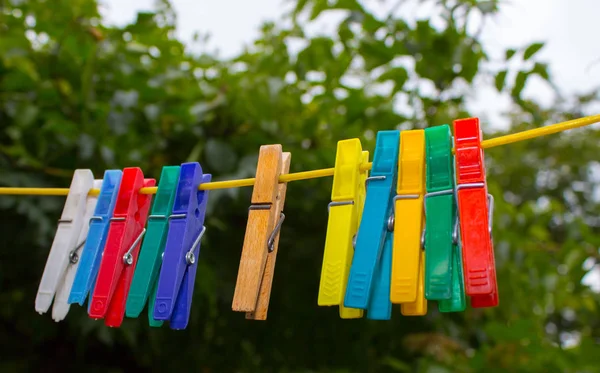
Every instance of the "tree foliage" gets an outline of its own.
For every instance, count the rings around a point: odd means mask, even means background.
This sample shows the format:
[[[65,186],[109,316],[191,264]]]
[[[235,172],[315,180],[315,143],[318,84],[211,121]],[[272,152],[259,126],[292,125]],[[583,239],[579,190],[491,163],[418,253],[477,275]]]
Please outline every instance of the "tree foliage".
[[[140,166],[148,176],[159,177],[161,166],[198,160],[217,180],[252,177],[261,144],[280,143],[292,154],[292,172],[333,166],[337,140],[360,137],[364,148],[372,150],[378,130],[423,128],[470,116],[465,100],[482,84],[494,87],[511,99],[509,131],[518,131],[584,115],[589,104],[598,102],[598,92],[567,98],[553,85],[550,66],[536,58],[543,42],[507,50],[500,61],[491,57],[479,37],[483,28],[472,31],[472,17],[488,20],[498,11],[498,1],[427,0],[420,3],[434,10],[429,18],[415,20],[405,16],[403,1],[383,19],[357,0],[298,0],[284,22],[263,24],[259,39],[233,59],[223,59],[210,52],[193,53],[174,36],[176,15],[166,0],[158,2],[154,12],[138,14],[135,21],[123,27],[106,26],[94,0],[4,0],[0,4],[0,183],[5,186],[68,186],[74,168],[91,168],[99,178],[105,169]],[[250,188],[212,191],[190,325],[186,331],[148,328],[146,318],[127,319],[120,329],[109,329],[100,321],[89,320],[84,309],[73,306],[66,321],[56,324],[47,316],[36,315],[32,304],[64,199],[57,197],[0,197],[2,248],[0,252],[0,368],[4,371],[62,370],[65,366],[92,371],[146,369],[215,372],[556,372],[597,372],[600,347],[599,297],[581,280],[598,262],[599,229],[597,131],[581,130],[486,151],[489,189],[496,197],[494,235],[501,306],[442,315],[431,301],[427,317],[402,317],[395,306],[392,322],[340,321],[336,309],[316,307],[331,179],[290,183],[268,323],[250,322],[230,309],[250,197]],[[557,96],[554,106],[547,108],[522,94],[529,79],[542,79]],[[333,35],[311,35],[306,28],[332,11],[344,16]]]

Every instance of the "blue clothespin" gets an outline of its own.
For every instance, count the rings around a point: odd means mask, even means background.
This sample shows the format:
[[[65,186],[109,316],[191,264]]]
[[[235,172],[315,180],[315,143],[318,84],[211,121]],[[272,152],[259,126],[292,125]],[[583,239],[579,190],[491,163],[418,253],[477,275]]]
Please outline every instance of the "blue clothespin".
[[[88,235],[84,246],[81,253],[79,266],[76,273],[74,281],[68,300],[68,304],[78,303],[82,306],[90,292],[92,291],[95,283],[107,237],[110,219],[112,217],[122,176],[122,170],[107,170],[105,172],[100,192],[93,216],[90,220],[90,225]]]
[[[199,163],[193,162],[182,164],[172,214],[170,218],[169,227],[163,261],[159,277],[153,316],[155,320],[169,320],[171,329],[185,329],[189,320],[196,272],[201,239],[205,231],[204,223],[208,196],[208,191],[198,191],[200,184],[210,182],[211,174],[204,174]]]
[[[387,320],[391,318],[390,284],[393,234],[388,223],[393,210],[393,203],[396,187],[400,137],[400,131],[378,131],[370,178],[367,178],[366,199],[357,237],[353,261],[351,267],[344,303],[345,307],[367,309],[367,319]]]

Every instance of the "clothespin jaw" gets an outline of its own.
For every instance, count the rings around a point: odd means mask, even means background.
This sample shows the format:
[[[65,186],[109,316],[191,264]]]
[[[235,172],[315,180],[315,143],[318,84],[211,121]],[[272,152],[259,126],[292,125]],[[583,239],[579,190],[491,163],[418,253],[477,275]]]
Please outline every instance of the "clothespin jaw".
[[[165,166],[162,170],[148,223],[147,230],[140,251],[126,305],[126,317],[135,317],[139,316],[149,298],[148,315],[150,326],[158,327],[164,322],[153,319],[154,305],[159,273],[165,248],[169,223],[169,217],[172,211],[180,173],[180,166]]]
[[[126,300],[138,255],[140,242],[145,232],[145,226],[152,199],[152,194],[140,194],[141,187],[153,187],[156,183],[155,179],[145,179],[140,167],[124,168],[113,216],[111,220],[105,249],[102,257],[97,279],[88,313],[91,318],[105,318],[105,325],[113,327],[120,326],[124,317]]]
[[[89,293],[93,288],[100,265],[102,255],[106,242],[110,222],[109,221],[112,216],[122,176],[122,170],[108,170],[105,171],[97,202],[93,216],[89,219],[89,230],[87,239],[81,253],[79,260],[79,264],[68,301],[71,304],[76,303],[83,305]]]
[[[455,135],[457,192],[460,228],[460,235],[463,253],[466,293],[472,297],[471,301],[472,307],[488,307],[497,306],[498,298],[494,256],[491,238],[491,228],[492,206],[493,199],[489,199],[487,188],[483,150],[481,146],[482,134],[478,118],[469,118],[454,121],[454,131]]]
[[[287,185],[284,183],[279,186],[279,175],[288,172],[291,153],[283,153],[281,145],[265,145],[260,148],[255,182],[241,257],[237,280],[232,305],[234,311],[250,313],[246,316],[257,319],[266,318],[272,278],[278,245],[278,236],[284,216],[282,212]],[[266,270],[267,256],[271,257],[268,264],[270,272]],[[259,307],[259,297],[263,299]]]
[[[425,191],[425,135],[423,130],[411,130],[401,132],[400,147],[400,157],[398,167],[398,177],[397,194],[395,198],[393,262],[392,271],[392,281],[390,297],[392,303],[413,303],[418,301],[422,304],[422,300],[416,299],[422,292],[417,289],[424,286],[421,282],[420,271],[422,271],[422,240],[424,215],[423,202]]]
[[[205,230],[204,224],[208,197],[208,191],[200,191],[199,186],[203,183],[210,182],[211,174],[203,174],[202,168],[198,162],[182,163],[172,211],[169,221],[169,227],[162,265],[159,276],[153,314],[155,320],[170,320],[170,328],[175,329],[185,329],[188,323],[191,309],[192,298],[201,240]]]
[[[343,306],[346,287],[354,250],[354,241],[358,228],[359,220],[364,202],[366,171],[361,173],[360,166],[368,161],[368,152],[363,152],[359,138],[338,141],[334,172],[331,202],[328,207],[329,214],[318,299],[318,306],[339,306],[340,318],[362,318],[363,310],[347,308]]]
[[[90,169],[77,169],[74,173],[58,226],[47,260],[37,293],[35,304],[36,311],[41,314],[47,312],[59,288],[64,287],[67,269],[72,258],[71,254],[79,249],[80,242],[78,241],[83,225],[88,223],[84,221],[87,196],[94,183],[94,177]],[[56,321],[60,321],[68,311],[69,305],[65,302],[57,308],[55,316]]]
[[[386,279],[380,273],[388,271],[388,265],[392,264],[386,260],[385,249],[387,240],[393,239],[392,233],[388,229],[388,222],[392,211],[394,190],[396,186],[400,134],[399,131],[379,131],[377,137],[371,174],[367,179],[366,198],[357,236],[355,250],[350,272],[344,303],[346,307],[362,309],[368,309],[367,318],[388,319],[391,314],[391,304],[389,298],[389,275]],[[382,297],[377,295],[384,292],[388,295]]]
[[[441,312],[452,312],[463,311],[466,307],[466,297],[464,291],[464,281],[462,273],[462,259],[455,230],[457,219],[457,211],[454,180],[454,158],[452,153],[453,141],[449,125],[443,125],[425,129],[426,151],[426,181],[427,193],[425,197],[426,224],[425,235],[425,251],[427,255],[427,263],[425,269],[425,293],[427,300],[439,300],[439,308]]]

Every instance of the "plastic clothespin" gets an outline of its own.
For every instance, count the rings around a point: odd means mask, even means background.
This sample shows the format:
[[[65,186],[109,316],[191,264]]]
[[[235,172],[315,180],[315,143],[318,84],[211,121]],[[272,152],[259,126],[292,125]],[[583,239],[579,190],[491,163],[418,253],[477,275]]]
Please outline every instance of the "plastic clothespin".
[[[85,245],[89,230],[89,223],[93,215],[98,199],[97,195],[92,195],[88,194],[86,201],[85,213],[83,218],[83,222],[77,242],[79,242],[77,248],[69,253],[69,261],[62,284],[58,288],[55,299],[53,309],[53,319],[57,321],[62,320],[66,317],[70,307],[68,300],[74,281],[75,275],[78,270],[80,250]],[[102,184],[102,180],[94,180],[93,189],[99,189]]]
[[[166,244],[170,216],[172,211],[180,173],[180,166],[166,166],[162,169],[150,216],[148,217],[147,230],[140,251],[126,305],[126,317],[135,318],[139,316],[149,298],[148,309],[149,326],[160,327],[164,323],[153,318],[159,273]]]
[[[211,181],[211,174],[204,174],[199,163],[193,162],[182,164],[176,191],[172,212],[169,218],[169,225],[162,266],[158,280],[155,304],[153,310],[153,316],[155,320],[170,320],[170,328],[179,330],[186,328],[189,320],[195,279],[197,270],[201,239],[205,232],[204,224],[208,197],[208,191],[199,191],[200,185]]]
[[[458,224],[454,180],[454,158],[452,152],[452,134],[449,125],[443,125],[425,129],[426,153],[426,181],[427,193],[425,197],[426,226],[425,233],[425,250],[427,257],[425,272],[425,294],[427,299],[439,301],[438,305],[441,312],[455,312],[464,311],[466,307],[466,300],[462,270],[462,258],[456,230]]]
[[[115,204],[117,194],[121,180],[122,174],[122,170],[107,170],[105,172],[97,202],[93,216],[89,219],[89,230],[87,238],[80,255],[79,263],[71,291],[69,295],[68,304],[78,303],[83,305],[95,282],[106,241],[109,224],[109,220],[112,216]]]
[[[394,235],[392,281],[390,296],[392,303],[410,304],[415,303],[413,312],[405,311],[406,307],[402,307],[402,314],[412,313],[426,314],[426,300],[420,298],[424,291],[419,288],[424,286],[421,273],[424,269],[422,244],[423,230],[423,200],[425,192],[425,142],[423,130],[411,130],[401,132],[398,172],[397,194],[394,198]]]
[[[263,145],[260,149],[256,174],[256,180],[253,190],[251,203],[238,274],[232,305],[232,310],[240,312],[246,312],[246,319],[266,320],[278,247],[279,234],[285,216],[282,211],[284,206],[287,183],[279,183],[279,176],[288,173],[290,165],[291,153],[282,153],[282,145]]]
[[[487,190],[483,148],[481,147],[482,135],[478,118],[469,118],[454,121],[456,160],[457,194],[461,240],[463,253],[466,292],[471,298],[471,307],[492,307],[498,305],[498,297],[495,264],[491,235],[493,208],[493,199]]]
[[[386,320],[391,318],[390,285],[393,233],[390,224],[393,205],[394,190],[396,185],[400,136],[400,131],[380,131],[377,135],[376,143],[371,174],[367,179],[365,202],[356,241],[356,245],[345,296],[344,305],[351,308],[367,309],[367,317],[371,319]]]
[[[35,302],[35,310],[41,314],[47,312],[55,297],[53,309],[53,319],[58,322],[65,317],[69,309],[69,305],[64,298],[64,293],[71,284],[66,284],[67,272],[75,270],[69,267],[69,263],[76,265],[77,261],[71,263],[86,236],[81,237],[82,227],[88,223],[85,219],[88,196],[90,190],[94,185],[94,177],[92,171],[88,169],[77,169],[74,173],[58,226],[47,260],[38,290]],[[63,293],[59,300],[58,293]]]
[[[140,194],[141,187],[152,187],[156,184],[155,179],[144,179],[142,169],[135,167],[123,169],[123,175],[118,194],[113,216],[110,220],[110,225],[106,243],[90,305],[88,312],[90,317],[96,319],[105,318],[105,325],[113,327],[121,326],[125,311],[126,299],[132,279],[139,250],[139,244],[145,232],[145,226],[152,199],[152,194]]]
[[[335,164],[331,202],[328,207],[329,213],[318,299],[318,306],[339,306],[339,313],[341,318],[345,319],[362,317],[363,310],[344,307],[344,297],[354,250],[354,241],[357,233],[365,197],[365,183],[368,171],[361,172],[360,165],[368,162],[369,155],[368,151],[362,151],[360,139],[351,139],[338,142]]]

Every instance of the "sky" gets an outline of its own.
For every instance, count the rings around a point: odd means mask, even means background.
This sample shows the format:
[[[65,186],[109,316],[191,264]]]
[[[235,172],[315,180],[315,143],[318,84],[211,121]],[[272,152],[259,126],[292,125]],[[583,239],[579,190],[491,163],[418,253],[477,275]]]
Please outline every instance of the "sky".
[[[492,57],[502,57],[505,48],[522,46],[536,41],[547,41],[546,45],[538,54],[539,59],[548,62],[551,67],[551,74],[560,88],[566,93],[583,92],[600,85],[600,46],[597,42],[594,22],[600,12],[600,2],[596,0],[505,0],[498,13],[487,25],[482,38]],[[209,47],[218,50],[222,57],[233,57],[258,36],[258,29],[262,21],[279,19],[291,6],[290,0],[219,0],[171,0],[178,16],[178,34],[183,41],[190,40],[195,32],[210,34]],[[499,95],[489,85],[480,89],[468,100],[470,110],[476,115],[485,116],[494,122],[492,127],[503,128],[507,123],[499,115],[501,111],[507,109],[510,101],[508,97]],[[122,24],[134,20],[138,10],[152,10],[153,0],[101,0],[103,13],[111,24]],[[551,105],[554,97],[548,86],[540,79],[530,79],[524,91],[527,97],[535,98],[544,104]],[[313,33],[326,33],[334,28],[339,18],[334,15],[320,18],[320,22],[309,30]],[[393,1],[382,2],[375,0],[362,1],[377,14],[385,14]],[[593,108],[600,111],[600,105]]]
[[[505,49],[511,47],[519,47],[540,41],[547,41],[546,46],[536,55],[539,59],[550,64],[550,73],[559,87],[566,93],[585,92],[600,85],[600,45],[597,41],[597,29],[594,25],[600,10],[600,0],[504,0],[499,12],[486,27],[482,39],[492,58],[501,58]],[[194,33],[210,34],[209,47],[218,50],[222,57],[231,57],[242,51],[243,47],[251,43],[259,34],[258,30],[261,23],[266,20],[279,20],[284,12],[290,9],[291,0],[171,0],[178,17],[178,36],[185,41],[190,41]],[[506,96],[499,95],[489,86],[477,90],[468,100],[470,110],[474,115],[483,116],[491,120],[491,127],[502,128],[508,124],[500,114],[507,109],[510,101]],[[153,0],[101,0],[101,10],[109,23],[121,25],[134,20],[138,11],[152,9]],[[550,106],[553,101],[553,93],[543,81],[534,79],[528,81],[524,95]],[[322,19],[309,29],[309,34],[327,33],[334,29],[340,18],[333,15]],[[362,1],[377,14],[387,14],[389,6],[378,0]],[[600,267],[589,273],[585,281],[600,293]],[[600,105],[596,105],[592,110],[589,114],[600,113]]]

